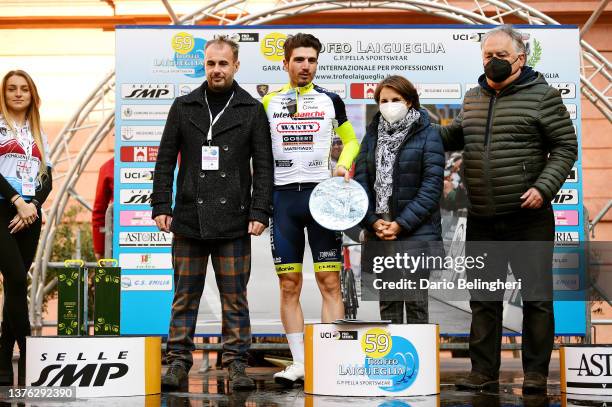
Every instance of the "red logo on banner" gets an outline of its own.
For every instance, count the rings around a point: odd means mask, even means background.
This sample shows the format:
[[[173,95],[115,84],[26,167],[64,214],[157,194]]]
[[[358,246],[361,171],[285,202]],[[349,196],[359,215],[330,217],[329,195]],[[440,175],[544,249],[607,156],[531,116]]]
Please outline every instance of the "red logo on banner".
[[[353,99],[374,99],[374,92],[376,88],[377,84],[375,83],[352,83],[350,86],[350,97]]]
[[[122,162],[156,162],[159,146],[122,146],[120,152],[120,158]]]

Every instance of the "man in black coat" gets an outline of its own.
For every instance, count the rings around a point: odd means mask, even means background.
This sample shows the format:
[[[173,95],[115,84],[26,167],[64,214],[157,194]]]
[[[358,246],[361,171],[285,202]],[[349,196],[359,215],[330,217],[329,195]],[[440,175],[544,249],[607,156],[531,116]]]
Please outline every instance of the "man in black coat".
[[[259,236],[267,226],[271,214],[273,175],[271,142],[268,122],[263,106],[238,85],[233,78],[239,67],[237,44],[223,37],[207,42],[205,52],[206,82],[190,94],[177,98],[170,109],[160,146],[155,169],[152,198],[152,215],[160,231],[173,232],[174,295],[167,348],[168,370],[162,378],[163,389],[176,389],[187,383],[187,373],[193,364],[191,352],[195,349],[193,341],[200,299],[203,291],[208,257],[212,260],[222,305],[223,365],[228,367],[232,389],[254,388],[254,381],[245,374],[247,351],[252,340],[246,290],[250,274],[251,258],[250,235]],[[179,153],[180,161],[173,211],[172,206],[174,171]]]

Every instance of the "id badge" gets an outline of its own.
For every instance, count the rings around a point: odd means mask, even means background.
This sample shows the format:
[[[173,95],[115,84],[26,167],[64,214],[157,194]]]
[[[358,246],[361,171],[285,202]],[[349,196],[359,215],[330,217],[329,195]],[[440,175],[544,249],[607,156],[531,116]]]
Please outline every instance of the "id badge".
[[[202,164],[201,166],[202,170],[219,170],[219,146],[202,146]]]
[[[35,184],[34,180],[30,177],[27,181],[22,182],[22,194],[25,195],[30,196],[34,196],[36,193],[35,188]]]

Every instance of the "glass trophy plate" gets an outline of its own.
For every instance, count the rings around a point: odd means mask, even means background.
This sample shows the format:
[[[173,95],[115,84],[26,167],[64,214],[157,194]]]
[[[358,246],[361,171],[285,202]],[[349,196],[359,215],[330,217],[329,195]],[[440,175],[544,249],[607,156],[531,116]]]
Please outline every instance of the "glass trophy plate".
[[[310,197],[309,206],[310,211],[314,219],[322,226],[327,229],[339,231],[348,229],[358,224],[364,217],[368,208],[368,197],[364,189],[356,181],[352,180],[346,182],[343,177],[334,177],[318,184],[314,189]]]

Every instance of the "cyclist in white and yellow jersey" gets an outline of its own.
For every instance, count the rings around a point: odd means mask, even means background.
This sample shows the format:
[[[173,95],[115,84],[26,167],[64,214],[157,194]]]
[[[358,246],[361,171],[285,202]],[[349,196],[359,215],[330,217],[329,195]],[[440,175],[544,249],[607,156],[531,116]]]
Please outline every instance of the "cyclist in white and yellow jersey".
[[[275,381],[289,386],[304,379],[304,355],[303,342],[304,320],[299,299],[302,285],[302,266],[305,244],[304,228],[306,228],[313,258],[316,280],[322,296],[321,322],[326,323],[345,317],[340,288],[339,273],[341,266],[341,240],[338,234],[319,225],[311,216],[308,205],[311,192],[316,185],[332,176],[330,154],[335,132],[340,138],[345,146],[332,175],[348,178],[352,163],[360,150],[352,125],[347,119],[345,106],[340,96],[312,83],[316,72],[321,43],[317,38],[309,34],[299,33],[288,38],[284,45],[284,69],[288,72],[289,83],[281,89],[265,96],[263,102],[270,124],[275,167],[273,200],[274,208],[270,231],[272,252],[280,284],[281,306],[281,318],[293,358],[293,364],[274,375]]]

